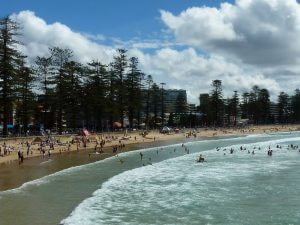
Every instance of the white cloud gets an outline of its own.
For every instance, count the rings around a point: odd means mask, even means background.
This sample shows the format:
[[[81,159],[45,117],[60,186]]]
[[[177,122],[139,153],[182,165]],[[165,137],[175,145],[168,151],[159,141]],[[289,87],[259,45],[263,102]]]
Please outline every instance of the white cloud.
[[[228,10],[229,4],[224,4],[221,10],[214,8],[203,7],[201,8],[196,7],[190,8],[179,15],[181,16],[174,16],[169,12],[161,10],[161,17],[164,22],[174,31],[179,40],[185,41],[187,35],[190,44],[198,45],[199,44],[204,44],[209,41],[228,40],[226,41],[240,40],[241,38],[234,30],[232,25],[230,21],[228,20],[226,11],[230,11]],[[201,38],[198,37],[201,36]]]
[[[48,53],[48,48],[51,47],[57,46],[65,48],[71,48],[74,52],[74,57],[81,62],[85,62],[89,61],[93,59],[98,59],[105,63],[107,63],[111,60],[114,53],[114,49],[108,46],[101,45],[97,43],[90,40],[86,35],[73,31],[67,26],[58,22],[52,24],[48,24],[42,19],[38,17],[31,11],[21,11],[20,13],[11,15],[11,18],[18,22],[21,26],[21,32],[22,34],[19,38],[23,44],[22,49],[23,53],[29,56],[31,60],[34,60],[36,56],[42,56]]]
[[[222,3],[220,8],[198,7],[190,8],[182,12],[176,16],[169,12],[161,11],[161,18],[166,25],[173,31],[178,40],[189,45],[229,57],[234,57],[242,62],[264,68],[272,66],[287,65],[300,62],[300,45],[299,41],[300,31],[300,4],[295,0],[236,0],[236,4]]]
[[[197,103],[199,94],[207,92],[211,89],[211,82],[215,79],[219,79],[223,81],[225,96],[231,96],[234,90],[238,90],[240,92],[250,90],[253,85],[258,85],[262,88],[268,88],[272,94],[278,93],[280,89],[279,85],[274,79],[267,78],[256,70],[249,69],[249,71],[244,70],[237,65],[226,61],[224,57],[216,55],[212,55],[209,57],[205,57],[198,54],[196,52],[193,48],[190,48],[180,51],[168,48],[163,48],[165,49],[158,50],[152,55],[144,53],[138,50],[132,51],[131,54],[137,55],[139,58],[144,70],[153,75],[154,75],[155,80],[167,82],[167,87],[172,88],[182,88],[188,90],[188,96],[190,101]]]

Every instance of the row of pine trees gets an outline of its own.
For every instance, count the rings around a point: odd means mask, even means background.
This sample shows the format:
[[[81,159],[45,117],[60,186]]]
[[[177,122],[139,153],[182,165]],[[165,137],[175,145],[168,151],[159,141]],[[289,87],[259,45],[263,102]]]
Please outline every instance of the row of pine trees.
[[[280,92],[276,103],[271,103],[269,91],[265,88],[261,88],[258,86],[253,86],[250,92],[245,92],[240,95],[235,90],[231,98],[224,98],[223,94],[222,81],[220,80],[214,80],[212,83],[212,88],[210,93],[200,94],[199,101],[200,99],[200,105],[199,109],[202,114],[201,121],[202,125],[212,126],[237,125],[237,119],[249,119],[250,122],[254,124],[289,123],[300,123],[300,90],[296,89],[293,95],[289,96],[286,92]]]
[[[124,116],[127,115],[129,119],[129,126],[133,127],[133,123],[140,125],[143,103],[146,102],[146,123],[153,126],[157,125],[161,99],[160,88],[152,79],[150,75],[146,76],[139,68],[139,63],[136,57],[128,57],[125,49],[118,49],[112,62],[108,66],[96,60],[84,64],[74,61],[72,50],[58,47],[49,48],[49,53],[45,56],[37,57],[33,65],[29,66],[24,55],[16,47],[21,44],[16,40],[19,33],[19,25],[7,17],[0,20],[0,108],[2,116],[3,132],[4,137],[8,134],[8,125],[12,123],[11,118],[15,118],[16,130],[26,133],[29,129],[29,125],[34,124],[37,130],[42,123],[45,129],[56,129],[61,134],[66,127],[71,129],[83,127],[100,130],[111,127],[114,121],[119,121],[123,127]],[[154,117],[150,119],[150,110],[154,112]]]

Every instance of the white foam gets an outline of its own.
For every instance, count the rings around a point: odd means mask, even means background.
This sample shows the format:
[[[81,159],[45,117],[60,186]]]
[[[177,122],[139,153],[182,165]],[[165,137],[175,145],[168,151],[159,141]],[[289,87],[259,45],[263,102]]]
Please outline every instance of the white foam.
[[[40,165],[48,164],[48,163],[52,162],[52,159],[50,159],[46,161],[40,163]]]

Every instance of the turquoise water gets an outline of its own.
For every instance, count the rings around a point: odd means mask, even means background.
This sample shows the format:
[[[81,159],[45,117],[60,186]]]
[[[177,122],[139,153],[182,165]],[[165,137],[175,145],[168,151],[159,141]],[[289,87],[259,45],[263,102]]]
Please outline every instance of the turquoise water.
[[[0,193],[0,224],[33,224],[62,224],[66,225],[119,224],[179,224],[250,224],[300,224],[300,199],[299,195],[300,187],[300,152],[287,147],[291,144],[300,145],[300,132],[293,133],[267,134],[216,140],[204,140],[185,144],[189,150],[189,154],[178,144],[165,146],[161,148],[140,149],[144,156],[141,162],[139,152],[131,152],[90,164],[68,169],[40,179],[25,184],[20,188]],[[201,164],[195,162],[201,152],[208,162]],[[269,145],[273,151],[273,157],[266,156]],[[236,149],[233,154],[228,153],[230,148]],[[241,145],[248,149],[244,151],[239,150]],[[255,151],[254,155],[248,154],[248,150]],[[282,149],[277,149],[275,145],[281,145]],[[215,147],[221,147],[218,152]]]

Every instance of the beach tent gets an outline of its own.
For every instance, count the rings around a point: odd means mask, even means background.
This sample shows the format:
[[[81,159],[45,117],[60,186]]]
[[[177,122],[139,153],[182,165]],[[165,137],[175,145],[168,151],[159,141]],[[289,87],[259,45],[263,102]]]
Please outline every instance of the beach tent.
[[[165,126],[161,129],[161,133],[169,133],[171,130],[169,127]]]
[[[31,142],[34,143],[39,143],[43,141],[44,140],[40,137],[35,137],[37,138],[33,138],[35,139]]]

